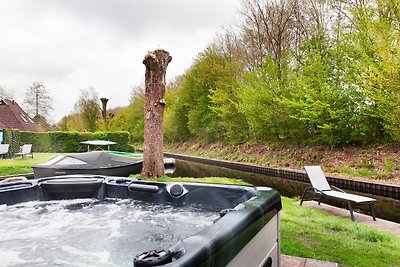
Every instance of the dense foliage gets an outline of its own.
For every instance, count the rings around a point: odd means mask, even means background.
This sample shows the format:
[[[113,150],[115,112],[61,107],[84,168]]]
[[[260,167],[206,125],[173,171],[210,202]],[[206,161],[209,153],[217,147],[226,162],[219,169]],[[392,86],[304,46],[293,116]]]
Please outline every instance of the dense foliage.
[[[178,142],[193,138],[198,140],[237,143],[257,141],[279,141],[324,144],[339,146],[351,144],[359,145],[380,142],[400,141],[400,45],[400,2],[396,0],[391,1],[373,0],[362,1],[276,0],[243,0],[240,12],[242,19],[237,27],[220,34],[219,39],[198,55],[193,64],[182,77],[167,87],[165,118],[165,141]],[[143,139],[143,92],[138,92],[129,105],[111,120],[110,130],[128,130],[136,143]]]
[[[143,142],[144,126],[144,92],[142,91],[136,95],[132,99],[131,104],[124,109],[120,112],[112,119],[110,129],[119,131],[123,130],[131,132],[131,142]]]
[[[79,110],[81,119],[86,130],[93,132],[97,130],[98,126],[98,118],[100,114],[100,108],[98,102],[99,97],[96,91],[91,87],[85,90],[81,90],[81,95],[75,107]]]
[[[19,152],[20,148],[20,130],[14,129],[12,130],[8,129],[4,131],[5,136],[4,137],[4,141],[9,144],[9,149],[7,154],[6,157],[11,158],[14,154]]]

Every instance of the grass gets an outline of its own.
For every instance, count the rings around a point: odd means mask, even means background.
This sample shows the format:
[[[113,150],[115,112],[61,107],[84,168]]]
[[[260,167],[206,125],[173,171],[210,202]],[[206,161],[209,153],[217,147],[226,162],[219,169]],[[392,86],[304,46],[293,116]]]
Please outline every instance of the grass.
[[[162,182],[169,182],[173,181],[186,182],[196,182],[205,183],[222,184],[241,185],[250,186],[252,185],[239,179],[220,177],[213,177],[199,178],[179,177],[172,178],[168,177],[159,177],[161,178],[156,178],[155,181]]]
[[[377,175],[375,169],[368,166],[361,168],[357,169],[353,169],[345,166],[345,167],[340,168],[340,173],[345,175],[348,176],[352,176],[365,177],[371,179],[371,178],[375,178]]]
[[[392,234],[380,231],[375,229],[344,218],[333,216],[325,212],[306,207],[298,206],[297,199],[291,199],[282,197],[283,209],[281,212],[281,253],[289,255],[312,258],[329,261],[337,262],[342,266],[400,266],[400,238]]]
[[[294,199],[282,197],[283,208],[281,212],[281,253],[288,255],[311,258],[328,261],[338,262],[340,266],[400,266],[400,238],[392,234],[380,231],[368,226],[354,222],[349,219],[333,216],[325,212],[298,205],[298,199]],[[204,178],[174,178],[165,177],[156,179],[157,181],[166,182],[172,181],[218,183],[232,183],[242,185],[249,185],[236,179],[212,177]]]
[[[357,168],[352,168],[345,166],[340,167],[337,171],[342,174],[349,177],[354,176],[363,177],[371,179],[379,179],[384,180],[392,178],[393,172],[396,168],[395,164],[392,158],[387,158],[389,159],[386,159],[384,164],[384,168],[379,170],[377,167],[370,163],[365,163],[360,166]]]
[[[58,154],[52,153],[34,153],[34,158],[24,158],[6,159],[0,160],[0,176],[19,174],[23,174],[32,173],[33,171],[31,167],[36,164],[48,161],[50,159],[56,156]]]

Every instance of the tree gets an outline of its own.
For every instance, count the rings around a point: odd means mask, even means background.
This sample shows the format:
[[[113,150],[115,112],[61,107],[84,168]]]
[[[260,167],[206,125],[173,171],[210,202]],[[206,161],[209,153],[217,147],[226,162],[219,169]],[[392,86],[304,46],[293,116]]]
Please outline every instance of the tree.
[[[12,94],[7,90],[3,87],[0,86],[0,99],[12,99]]]
[[[145,97],[143,88],[142,90],[137,89],[140,87],[135,87],[135,93],[132,95],[130,104],[126,107],[121,110],[118,114],[111,119],[110,126],[111,130],[115,130],[120,131],[120,130],[129,131],[131,134],[131,142],[143,142],[144,130],[144,101]]]
[[[353,9],[353,16],[352,21],[354,29],[352,35],[355,55],[354,59],[358,64],[358,77],[357,82],[363,93],[366,99],[367,112],[372,116],[376,126],[376,134],[386,138],[388,134],[392,140],[400,141],[400,77],[400,7],[398,1],[368,0],[370,1],[360,1],[357,6]]]
[[[218,44],[220,50],[226,55],[233,58],[239,65],[242,69],[247,70],[257,67],[262,67],[264,62],[273,59],[277,64],[279,71],[280,63],[284,64],[292,54],[296,55],[299,50],[308,39],[309,37],[317,34],[329,36],[339,42],[340,33],[344,29],[343,25],[348,22],[346,9],[351,1],[323,0],[242,0],[239,15],[240,21],[238,25],[227,28],[223,33],[219,35]]]
[[[236,143],[242,143],[248,136],[248,124],[243,114],[238,111],[238,100],[237,93],[240,88],[240,83],[238,78],[239,74],[239,68],[235,61],[217,53],[210,53],[208,56],[208,67],[210,70],[210,75],[214,76],[209,93],[210,105],[210,109],[217,117],[215,125],[218,130],[219,135],[214,137],[216,140],[233,142]]]
[[[82,89],[79,99],[76,104],[76,108],[79,110],[83,123],[85,129],[92,132],[96,131],[98,125],[97,120],[100,114],[100,107],[98,103],[98,98],[99,100],[98,94],[92,86],[87,89]]]
[[[102,97],[104,98],[100,98],[101,104],[101,114],[102,120],[99,121],[99,128],[102,130],[109,130],[110,126],[110,119],[113,115],[113,114],[108,112],[107,105],[107,104],[109,100],[110,99]]]
[[[306,5],[300,0],[242,0],[242,5],[239,12],[242,20],[239,26],[234,29],[227,30],[220,40],[222,45],[221,49],[227,54],[231,55],[238,61],[240,65],[246,69],[251,69],[255,67],[261,67],[264,61],[271,58],[277,63],[278,71],[289,52],[294,51],[306,38],[308,34],[308,22],[304,19],[307,17],[304,10]]]
[[[83,126],[82,120],[80,114],[78,113],[72,113],[68,115],[63,117],[57,124],[57,128],[61,131],[82,131],[84,127]]]
[[[245,120],[237,110],[236,105],[237,100],[235,94],[238,87],[238,81],[236,76],[238,71],[235,63],[228,58],[218,53],[211,46],[199,54],[195,62],[184,77],[182,83],[177,90],[177,94],[175,104],[175,118],[176,126],[183,140],[193,137],[209,141],[225,140],[230,141],[237,140],[246,135],[247,126]]]
[[[181,141],[180,138],[180,134],[177,129],[176,124],[177,126],[177,122],[175,114],[176,114],[175,110],[177,97],[177,92],[176,88],[170,88],[171,84],[170,84],[168,85],[167,85],[165,94],[166,104],[164,112],[164,141],[167,142],[177,142]]]
[[[35,82],[26,90],[24,102],[27,112],[33,117],[41,115],[41,116],[46,117],[48,116],[50,111],[53,110],[53,100],[49,93],[49,89],[45,87],[42,82]]]
[[[166,50],[157,50],[148,53],[144,58],[143,63],[146,67],[145,78],[145,103],[144,126],[144,151],[143,164],[141,176],[149,178],[159,177],[164,175],[163,146],[163,120],[165,104],[165,77],[167,67],[172,58]]]
[[[257,67],[243,74],[243,82],[240,88],[237,92],[238,103],[237,108],[245,117],[250,127],[252,135],[258,140],[269,141],[274,140],[279,140],[290,137],[293,130],[298,128],[293,125],[287,106],[283,104],[282,100],[289,94],[288,89],[289,89],[286,76],[289,68],[281,62],[279,66],[277,62],[271,59],[265,61],[261,67]]]
[[[166,104],[164,112],[164,141],[169,142],[180,142],[184,140],[186,136],[182,131],[182,126],[177,116],[177,109],[178,105],[177,105],[179,98],[178,99],[179,93],[179,89],[181,86],[184,79],[184,75],[175,76],[171,81],[169,81],[167,85],[165,94]],[[184,127],[187,131],[187,121]]]

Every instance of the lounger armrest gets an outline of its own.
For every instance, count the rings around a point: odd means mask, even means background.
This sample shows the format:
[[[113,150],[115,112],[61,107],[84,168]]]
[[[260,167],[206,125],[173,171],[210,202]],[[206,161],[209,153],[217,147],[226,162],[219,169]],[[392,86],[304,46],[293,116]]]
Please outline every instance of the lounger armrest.
[[[311,186],[311,187],[306,188],[306,191],[311,191],[311,190],[317,193],[323,194],[323,191],[320,190]]]
[[[331,185],[331,188],[337,191],[344,193],[346,193],[346,192],[339,188],[335,186]]]

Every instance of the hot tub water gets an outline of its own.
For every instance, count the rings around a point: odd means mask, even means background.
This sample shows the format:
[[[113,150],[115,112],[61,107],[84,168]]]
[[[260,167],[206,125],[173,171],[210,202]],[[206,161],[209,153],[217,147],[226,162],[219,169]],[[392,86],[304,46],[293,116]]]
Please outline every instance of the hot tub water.
[[[166,249],[172,245],[202,230],[213,223],[220,215],[216,212],[197,206],[178,207],[167,204],[158,204],[128,199],[112,199],[108,198],[102,201],[95,199],[82,199],[51,201],[32,201],[9,206],[0,205],[0,266],[124,266],[132,266],[132,260],[136,254],[159,247]]]

